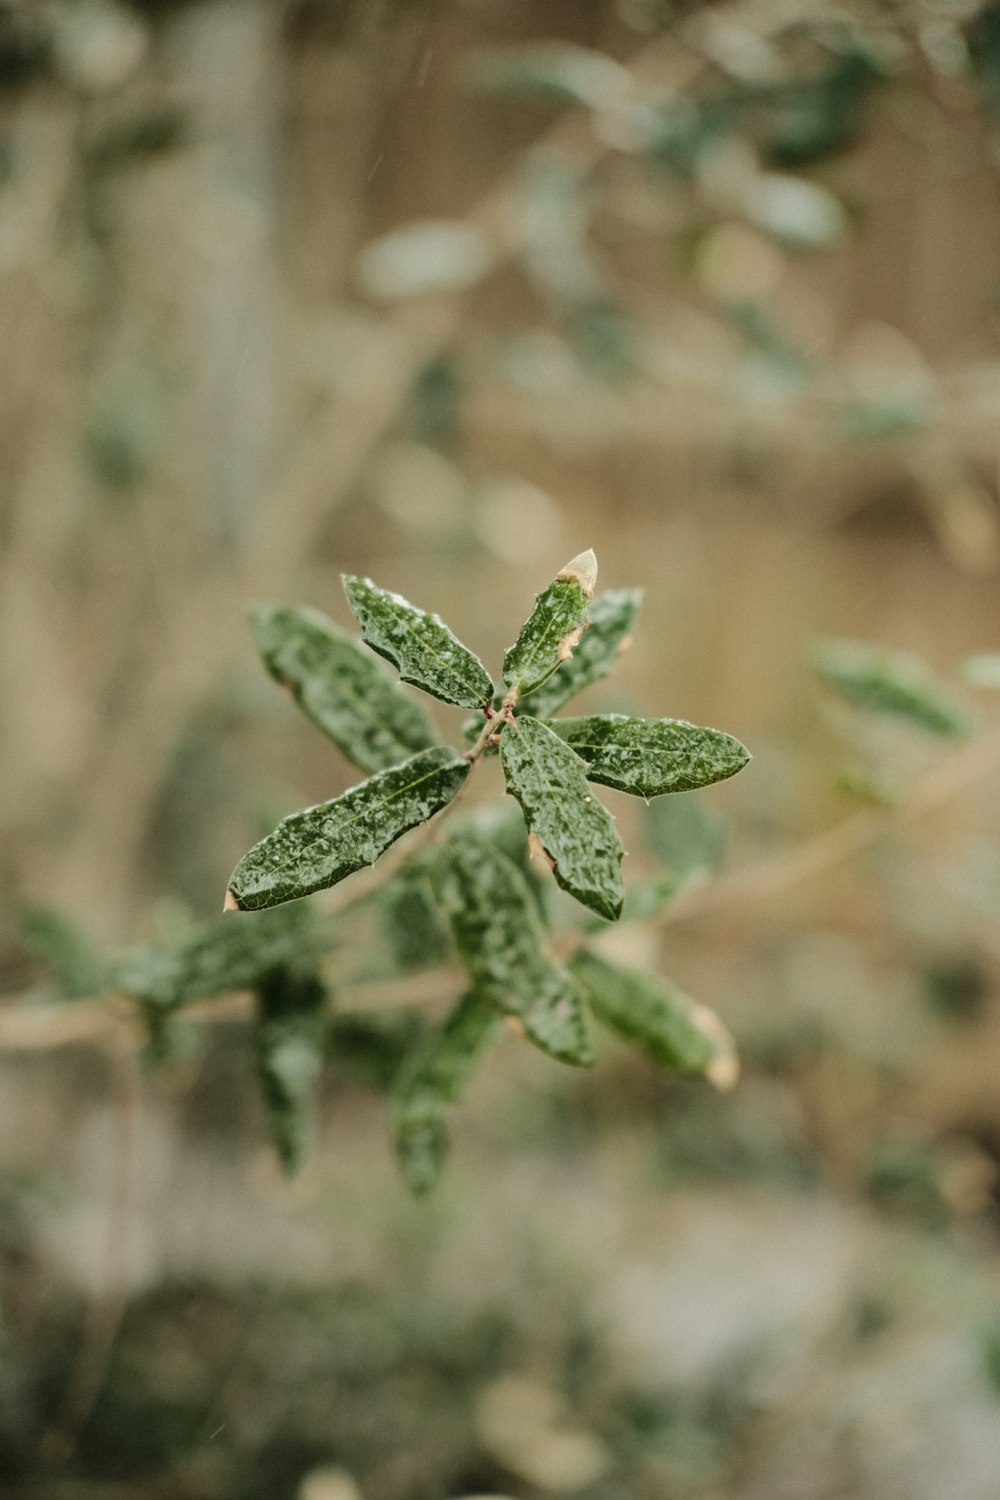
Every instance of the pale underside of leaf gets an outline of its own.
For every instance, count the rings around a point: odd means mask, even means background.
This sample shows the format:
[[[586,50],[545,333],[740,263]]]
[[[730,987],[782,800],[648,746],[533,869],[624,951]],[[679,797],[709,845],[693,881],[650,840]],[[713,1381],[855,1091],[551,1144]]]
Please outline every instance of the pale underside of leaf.
[[[457,794],[470,770],[468,761],[439,746],[422,752],[400,765],[381,772],[329,802],[301,811],[283,820],[274,831],[252,848],[236,866],[228,891],[239,910],[256,910],[290,901],[328,887],[365,866],[373,864],[400,835],[433,816]]]
[[[448,1147],[446,1112],[464,1093],[478,1058],[503,1032],[503,1018],[495,1003],[485,994],[472,990],[461,998],[449,1016],[421,1045],[398,1081],[393,1102],[394,1131],[397,1151],[409,1185],[416,1193],[430,1190],[439,1175]]]
[[[715,1013],[662,979],[626,968],[584,949],[575,954],[571,967],[595,1015],[607,1026],[663,1068],[691,1076],[704,1077],[722,1090],[734,1086],[738,1076],[738,1063],[732,1038]]]
[[[349,604],[362,629],[364,639],[370,647],[394,665],[403,681],[411,683],[445,702],[467,708],[481,707],[489,702],[493,693],[492,681],[479,659],[463,645],[439,617],[415,606],[401,596],[378,587],[368,579],[344,574],[343,584]]]
[[[724,732],[672,719],[643,719],[620,714],[607,714],[555,720],[549,726],[585,761],[587,779],[648,800],[668,793],[689,791],[724,780],[740,771],[749,762],[749,754],[738,740]]]
[[[503,679],[508,688],[520,695],[528,694],[571,658],[585,625],[590,597],[577,572],[556,578],[537,596],[535,604],[516,641],[507,651],[503,665]]]
[[[348,637],[319,611],[304,607],[266,607],[253,611],[253,628],[259,651],[270,675],[290,691],[304,714],[332,740],[355,765],[367,772],[375,772],[396,764],[435,743],[435,730],[421,707],[404,695],[360,643]]]
[[[508,790],[520,804],[529,830],[536,835],[553,862],[556,881],[582,904],[610,920],[616,920],[621,912],[624,896],[620,867],[624,851],[610,812],[590,793],[583,762],[549,727],[529,716],[522,716],[503,730],[499,747]]]
[[[519,1018],[532,1042],[558,1060],[585,1067],[593,1063],[593,1050],[573,979],[547,950],[536,904],[526,881],[510,860],[485,838],[468,830],[450,839],[444,856],[435,868],[434,880],[440,899],[449,919],[456,946],[476,987],[504,1011]]]

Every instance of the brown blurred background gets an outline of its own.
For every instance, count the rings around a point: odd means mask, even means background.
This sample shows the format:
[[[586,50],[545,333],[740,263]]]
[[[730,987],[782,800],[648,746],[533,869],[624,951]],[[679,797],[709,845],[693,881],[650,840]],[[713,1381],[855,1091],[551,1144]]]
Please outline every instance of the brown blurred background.
[[[134,0],[14,0],[0,6],[0,448],[4,461],[0,571],[2,967],[7,1006],[52,1005],[51,935],[121,946],[216,914],[234,861],[278,815],[341,791],[356,775],[299,717],[256,663],[246,612],[258,600],[311,602],[348,624],[339,572],[365,572],[439,613],[492,665],[559,564],[593,545],[604,585],[642,584],[647,598],[634,647],[591,703],[719,724],[755,752],[748,771],[705,801],[728,822],[728,871],[754,870],[858,814],[837,773],[860,759],[919,790],[965,753],[835,711],[809,675],[813,640],[833,634],[920,652],[953,685],[970,654],[998,650],[1000,360],[998,356],[1000,10],[968,0],[909,0],[894,6],[779,0],[672,6],[664,0]],[[610,1046],[593,1078],[567,1077],[509,1049],[472,1092],[446,1183],[429,1205],[408,1203],[394,1173],[382,1105],[348,1078],[330,1080],[315,1160],[289,1188],[267,1154],[240,1025],[206,1028],[172,1069],[147,1077],[100,1044],[26,1045],[1,1028],[0,1490],[6,1495],[199,1500],[455,1500],[469,1493],[723,1500],[994,1500],[1000,1468],[1000,1303],[997,757],[984,753],[925,816],[888,818],[852,859],[821,861],[814,878],[748,887],[621,945],[720,1010],[742,1046],[745,1082],[725,1100],[658,1078]],[[611,797],[642,866],[642,819]],[[996,693],[976,706],[985,739]]]

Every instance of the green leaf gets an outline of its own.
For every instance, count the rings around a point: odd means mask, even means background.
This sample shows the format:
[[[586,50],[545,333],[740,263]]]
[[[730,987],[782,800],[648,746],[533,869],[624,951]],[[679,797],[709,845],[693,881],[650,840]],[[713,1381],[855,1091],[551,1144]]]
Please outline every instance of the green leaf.
[[[113,988],[153,1006],[168,1010],[207,996],[254,987],[262,975],[301,956],[309,944],[312,915],[308,907],[295,907],[247,918],[228,916],[179,943],[147,945],[128,950],[113,966],[110,983]]]
[[[597,565],[594,553],[588,550],[570,561],[550,584],[538,595],[532,612],[522,628],[516,642],[507,650],[503,665],[503,679],[507,687],[521,696],[531,692],[554,674],[562,663],[570,659],[583,631],[596,577]]]
[[[594,1062],[591,1042],[577,992],[569,973],[547,951],[537,909],[526,881],[508,858],[484,838],[469,830],[452,837],[434,870],[435,888],[449,919],[457,949],[477,990],[505,1011],[518,1017],[531,1041],[558,1060],[578,1066],[589,1066]]]
[[[419,866],[419,860],[411,860],[387,886],[381,894],[379,905],[380,925],[396,967],[399,971],[407,973],[431,966],[443,960],[450,951],[449,935],[435,904],[426,874]]]
[[[555,881],[584,905],[612,921],[621,914],[624,895],[620,866],[624,850],[609,811],[589,793],[584,763],[548,726],[527,715],[504,727],[499,748],[508,790],[520,804],[529,830],[536,835],[554,864]]]
[[[689,791],[726,779],[742,769],[750,758],[744,746],[732,736],[714,729],[696,726],[681,720],[636,718],[620,714],[607,714],[581,718],[555,720],[549,725],[587,765],[587,779],[648,800],[668,793]]]
[[[330,801],[289,816],[242,858],[231,877],[227,900],[230,909],[257,910],[287,902],[331,886],[365,866],[373,864],[397,838],[447,805],[460,789],[470,769],[468,761],[439,746],[422,752],[403,764],[381,772]]]
[[[411,1011],[394,1009],[335,1012],[330,1018],[327,1033],[328,1055],[333,1065],[353,1080],[383,1092],[394,1085],[426,1030],[423,1019]]]
[[[853,705],[870,712],[903,719],[915,726],[942,737],[965,737],[971,730],[969,717],[951,702],[939,687],[926,663],[914,653],[889,652],[866,643],[836,640],[822,644],[814,655],[814,668],[824,683]]]
[[[343,574],[343,584],[348,601],[369,646],[396,666],[403,681],[414,684],[444,702],[467,708],[483,707],[493,695],[493,684],[480,660],[461,643],[439,617],[416,607],[399,595],[377,587],[371,580]]]
[[[442,1026],[425,1039],[397,1084],[393,1110],[396,1147],[406,1179],[414,1193],[427,1192],[437,1180],[447,1152],[448,1140],[445,1118],[448,1107],[456,1103],[463,1094],[479,1055],[502,1033],[503,1018],[489,996],[472,991],[464,995]]]
[[[538,718],[545,718],[553,714],[574,695],[609,674],[619,654],[626,648],[643,595],[642,589],[624,588],[601,592],[591,602],[585,630],[571,657],[542,685],[530,693],[522,694],[521,709]]]
[[[738,1075],[738,1063],[732,1038],[715,1013],[662,980],[615,964],[584,949],[576,954],[570,966],[597,1018],[661,1067],[690,1076],[703,1077],[722,1090],[734,1086]]]
[[[633,80],[625,67],[604,53],[566,42],[544,42],[487,49],[475,58],[471,75],[473,83],[485,93],[517,98],[529,103],[557,106],[580,105],[598,108],[621,104],[628,96]]]
[[[262,980],[257,989],[258,1016],[254,1039],[257,1070],[268,1111],[270,1133],[285,1172],[291,1176],[301,1164],[311,1136],[311,1117],[324,1059],[327,1026],[325,989],[315,974],[292,964],[276,968]]]
[[[392,766],[436,742],[435,730],[421,707],[403,695],[362,646],[339,631],[324,615],[314,609],[264,606],[253,611],[252,622],[257,645],[269,674],[289,690],[301,709],[360,769],[371,773]]]
[[[668,864],[674,874],[685,878],[710,876],[721,867],[727,836],[726,823],[716,810],[696,794],[684,794],[655,801],[649,806],[645,821],[647,841],[653,853]]]
[[[71,918],[51,907],[38,905],[27,908],[21,916],[20,936],[23,946],[32,957],[43,966],[47,977],[54,982],[59,994],[66,999],[76,999],[101,993],[106,984],[108,965],[86,932]]]

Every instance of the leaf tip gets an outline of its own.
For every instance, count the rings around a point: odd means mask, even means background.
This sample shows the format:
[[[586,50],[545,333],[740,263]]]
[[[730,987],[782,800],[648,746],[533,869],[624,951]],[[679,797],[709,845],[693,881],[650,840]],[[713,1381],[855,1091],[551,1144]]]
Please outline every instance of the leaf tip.
[[[598,566],[596,556],[593,549],[587,549],[570,560],[559,572],[558,579],[577,581],[583,591],[588,597],[592,597],[596,585]]]
[[[241,910],[239,903],[231,888],[226,891],[223,909],[224,913]]]
[[[738,1082],[740,1070],[739,1060],[732,1035],[715,1012],[707,1006],[697,1003],[692,1007],[691,1020],[696,1029],[711,1042],[716,1051],[705,1069],[705,1079],[721,1092],[731,1091]]]

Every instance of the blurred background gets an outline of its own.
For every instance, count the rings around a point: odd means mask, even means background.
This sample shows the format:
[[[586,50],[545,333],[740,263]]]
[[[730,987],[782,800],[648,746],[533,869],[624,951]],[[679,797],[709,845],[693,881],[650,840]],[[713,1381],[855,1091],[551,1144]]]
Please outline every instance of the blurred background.
[[[1000,10],[992,0],[736,0],[8,0],[0,6],[0,453],[0,711],[3,901],[0,923],[0,1490],[12,1500],[450,1500],[485,1492],[526,1500],[995,1500],[1000,1462],[1000,827],[995,656],[959,686],[963,661],[998,648],[1000,361]],[[593,545],[604,584],[647,591],[635,645],[586,706],[684,717],[738,734],[755,758],[734,783],[636,810],[611,795],[638,872],[658,857],[722,869],[717,893],[614,936],[616,954],[658,968],[718,1011],[737,1036],[745,1073],[733,1095],[660,1076],[609,1042],[592,1076],[560,1069],[512,1041],[484,1066],[457,1123],[454,1154],[436,1195],[416,1203],[396,1175],[376,1069],[330,1065],[312,1159],[291,1184],[274,1165],[240,1016],[192,1027],[169,1066],[152,1072],[86,1019],[103,951],[183,932],[217,913],[235,859],[282,814],[336,794],[357,777],[264,676],[246,622],[255,601],[311,602],[348,625],[339,572],[363,572],[439,613],[492,667],[557,567]],[[969,703],[977,729],[963,746],[859,715],[823,696],[808,665],[815,641],[833,635],[917,653]]]

